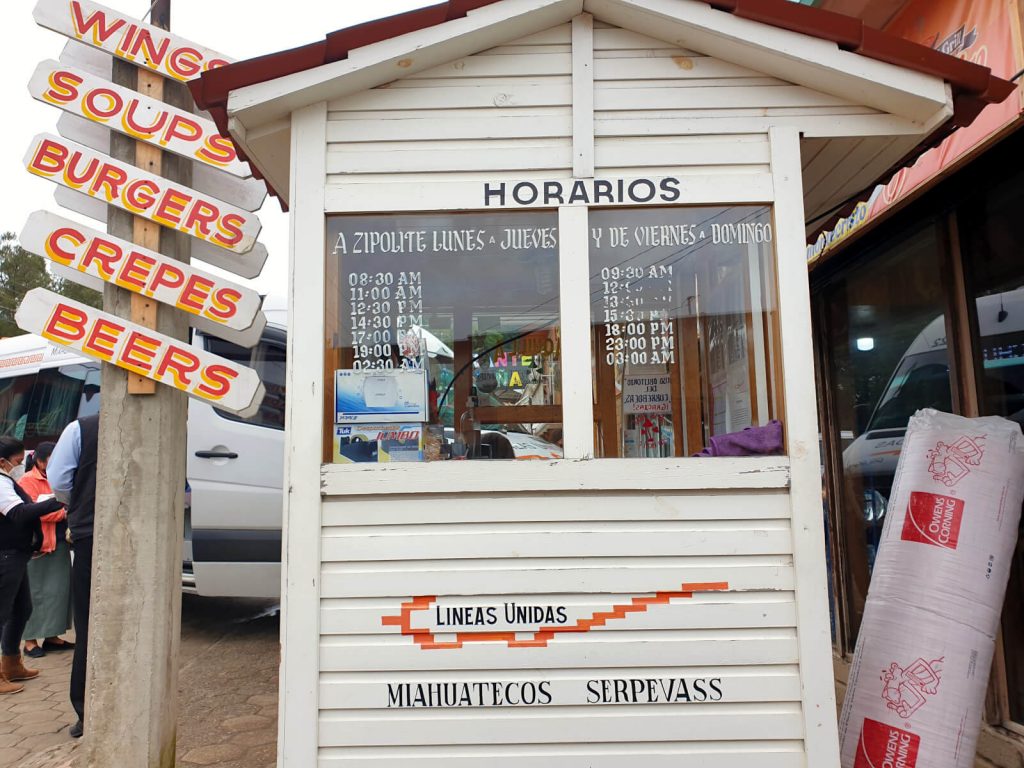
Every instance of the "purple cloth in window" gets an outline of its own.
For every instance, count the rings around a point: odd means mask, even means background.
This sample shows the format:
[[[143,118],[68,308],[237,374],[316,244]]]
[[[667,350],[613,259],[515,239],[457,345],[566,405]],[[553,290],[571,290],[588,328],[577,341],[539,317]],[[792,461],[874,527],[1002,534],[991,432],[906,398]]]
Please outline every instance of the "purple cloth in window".
[[[773,420],[766,425],[746,428],[741,431],[714,436],[710,440],[710,444],[694,456],[730,457],[781,454],[783,450],[783,434],[781,421]]]

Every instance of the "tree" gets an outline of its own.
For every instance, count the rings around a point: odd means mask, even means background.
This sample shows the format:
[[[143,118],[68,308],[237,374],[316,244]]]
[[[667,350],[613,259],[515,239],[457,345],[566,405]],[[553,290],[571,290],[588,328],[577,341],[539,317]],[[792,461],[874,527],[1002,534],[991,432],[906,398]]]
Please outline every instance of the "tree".
[[[42,257],[28,252],[21,248],[13,232],[0,233],[0,337],[19,335],[23,333],[17,326],[14,319],[15,313],[25,294],[35,287],[53,288],[53,281],[46,267],[46,260]]]
[[[102,292],[86,287],[75,282],[64,278],[54,277],[53,280],[54,286],[53,290],[67,298],[87,305],[102,310],[103,296]]]

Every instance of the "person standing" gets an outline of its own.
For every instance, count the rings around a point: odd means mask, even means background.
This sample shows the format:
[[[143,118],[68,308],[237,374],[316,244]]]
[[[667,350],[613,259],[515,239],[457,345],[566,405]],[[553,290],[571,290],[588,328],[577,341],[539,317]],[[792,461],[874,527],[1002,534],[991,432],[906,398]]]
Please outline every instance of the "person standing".
[[[79,738],[83,735],[85,712],[86,662],[87,658],[92,565],[93,531],[96,483],[96,465],[98,448],[99,414],[81,418],[69,424],[61,434],[48,463],[48,478],[57,498],[68,504],[68,523],[74,556],[72,571],[72,601],[76,637],[70,685],[70,701],[79,719],[68,732],[72,737]]]
[[[38,658],[45,655],[47,651],[63,651],[73,649],[74,645],[59,636],[71,628],[71,563],[70,550],[66,537],[66,510],[62,509],[41,518],[42,544],[37,555],[28,563],[28,573],[33,609],[32,615],[24,630],[25,642],[25,655],[31,658]],[[34,501],[53,496],[47,477],[47,465],[55,444],[51,441],[39,444],[26,461],[26,472],[17,482]]]
[[[0,628],[0,694],[18,693],[25,688],[17,682],[37,677],[40,672],[24,667],[21,656],[21,642],[24,628],[33,610],[27,574],[27,566],[32,554],[42,542],[40,518],[60,510],[62,505],[54,498],[35,503],[10,475],[24,460],[24,447],[21,441],[11,436],[1,436],[0,441]]]

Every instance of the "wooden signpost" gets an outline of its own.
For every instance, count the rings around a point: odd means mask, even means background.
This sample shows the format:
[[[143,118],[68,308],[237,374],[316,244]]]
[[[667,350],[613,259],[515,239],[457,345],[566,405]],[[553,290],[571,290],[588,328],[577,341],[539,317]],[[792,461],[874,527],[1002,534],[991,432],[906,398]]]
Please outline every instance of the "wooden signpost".
[[[244,277],[258,276],[268,254],[257,238],[261,225],[255,213],[267,194],[229,140],[221,137],[208,116],[194,114],[182,83],[230,60],[169,32],[170,0],[157,0],[151,5],[152,25],[85,0],[40,0],[33,13],[37,23],[72,39],[61,61],[42,61],[28,86],[33,97],[61,109],[60,135],[39,134],[24,156],[28,171],[58,184],[57,202],[108,225],[104,233],[43,210],[32,213],[21,234],[22,246],[51,260],[70,279],[104,288],[103,312],[42,289],[29,291],[15,315],[20,328],[103,362],[99,452],[85,724],[84,764],[170,768],[175,762],[181,561],[187,412],[180,392],[246,418],[259,411],[265,392],[257,372],[188,344],[188,324],[248,348],[258,341],[266,323],[258,293],[188,264],[190,255]],[[130,626],[132,642],[121,642]]]

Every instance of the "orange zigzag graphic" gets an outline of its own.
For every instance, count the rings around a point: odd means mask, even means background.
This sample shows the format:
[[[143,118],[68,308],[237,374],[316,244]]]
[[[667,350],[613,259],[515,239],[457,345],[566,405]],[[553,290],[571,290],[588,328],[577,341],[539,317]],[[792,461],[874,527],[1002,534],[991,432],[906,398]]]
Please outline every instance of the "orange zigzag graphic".
[[[646,612],[649,606],[667,604],[673,599],[689,599],[696,592],[724,591],[729,589],[728,582],[682,584],[679,591],[662,591],[648,597],[641,596],[633,597],[629,603],[612,606],[611,610],[595,612],[591,617],[580,619],[572,626],[542,627],[529,639],[517,639],[517,633],[512,631],[492,632],[456,632],[456,640],[451,642],[439,642],[431,630],[412,627],[412,613],[427,610],[437,599],[436,595],[416,597],[402,604],[399,615],[387,615],[382,617],[382,625],[400,627],[402,635],[409,636],[424,650],[440,650],[461,649],[466,642],[506,642],[509,648],[528,648],[547,647],[549,642],[558,634],[587,632],[596,627],[604,626],[609,620],[625,618],[628,614]]]

